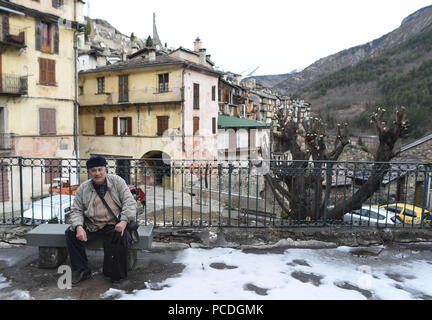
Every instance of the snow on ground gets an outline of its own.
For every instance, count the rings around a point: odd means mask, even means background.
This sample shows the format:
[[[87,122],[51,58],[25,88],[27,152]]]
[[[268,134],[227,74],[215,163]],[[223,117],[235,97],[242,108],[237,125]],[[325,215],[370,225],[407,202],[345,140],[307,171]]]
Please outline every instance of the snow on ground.
[[[408,259],[388,252],[387,262],[383,263],[381,258],[354,256],[351,252],[353,248],[341,247],[336,249],[287,249],[282,254],[274,253],[246,253],[239,250],[223,248],[207,250],[203,249],[186,249],[180,253],[174,262],[181,263],[186,266],[181,274],[160,283],[147,283],[147,289],[130,293],[112,288],[100,297],[103,298],[161,300],[231,300],[238,299],[245,300],[268,299],[278,300],[299,299],[317,300],[326,299],[397,299],[430,299],[432,295],[432,265],[425,260],[413,258]]]
[[[11,291],[13,292],[2,292],[2,290],[11,286],[13,284],[0,274],[0,300],[30,300],[32,299],[28,291],[16,290]]]

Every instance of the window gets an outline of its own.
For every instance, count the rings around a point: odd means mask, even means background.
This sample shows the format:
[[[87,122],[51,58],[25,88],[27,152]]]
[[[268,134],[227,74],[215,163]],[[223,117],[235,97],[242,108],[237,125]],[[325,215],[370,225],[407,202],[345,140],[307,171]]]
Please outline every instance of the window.
[[[42,45],[42,51],[49,52],[51,52],[51,25],[47,23],[43,22],[42,23],[42,39],[41,37]]]
[[[127,102],[129,101],[128,96],[128,75],[120,75],[119,78],[119,102]]]
[[[215,101],[216,99],[216,86],[212,86],[212,101]]]
[[[167,116],[158,116],[157,119],[157,134],[158,136],[162,136],[165,131],[168,130],[168,125],[169,117]]]
[[[79,95],[84,95],[84,88],[85,87],[81,86],[79,88]]]
[[[131,136],[132,134],[132,118],[130,117],[114,117],[113,120],[113,135],[127,136]]]
[[[56,61],[54,60],[49,59],[39,58],[39,80],[40,84],[43,84],[56,85]]]
[[[159,81],[159,92],[168,92],[169,90],[169,74],[167,73],[165,74],[160,74],[158,75]]]
[[[61,161],[56,159],[46,159],[45,161],[44,159],[45,179],[45,184],[51,184],[53,183],[53,179],[59,178],[61,173]]]
[[[105,122],[105,118],[103,117],[97,117],[95,118],[96,130],[95,134],[98,135],[103,135],[105,134],[105,130],[104,126]]]
[[[212,119],[212,133],[215,134],[216,134],[216,119],[214,116]]]
[[[194,83],[193,90],[193,109],[199,109],[199,94],[200,86],[201,85]]]
[[[97,80],[97,92],[98,94],[102,94],[105,93],[105,78],[103,77],[98,77]]]
[[[235,129],[230,129],[228,130],[229,134],[229,150],[236,150],[237,148],[237,131],[236,133]]]
[[[256,129],[249,129],[248,132],[248,147],[251,148],[255,148],[256,146]]]
[[[0,202],[5,202],[10,200],[9,191],[9,172],[8,165],[6,164],[1,163],[0,166]]]
[[[63,0],[52,0],[52,7],[56,8],[60,8],[63,4]]]
[[[46,53],[54,53],[59,54],[59,28],[58,24],[52,24],[48,22],[39,20],[41,19],[36,18],[36,49]]]
[[[199,135],[199,117],[193,117],[193,134],[195,135],[197,132]]]
[[[56,133],[56,109],[44,108],[40,108],[39,111],[39,129],[40,135],[55,135]]]

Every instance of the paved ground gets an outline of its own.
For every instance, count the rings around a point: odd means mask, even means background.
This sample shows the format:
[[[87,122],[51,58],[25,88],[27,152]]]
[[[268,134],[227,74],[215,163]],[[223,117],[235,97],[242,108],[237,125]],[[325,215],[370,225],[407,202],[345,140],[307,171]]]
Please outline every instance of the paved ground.
[[[343,298],[351,299],[432,299],[432,293],[429,285],[432,280],[432,252],[430,243],[419,244],[364,248],[317,249],[313,250],[280,248],[261,250],[212,249],[172,248],[168,245],[155,243],[155,249],[141,252],[135,269],[129,275],[129,279],[120,284],[114,285],[101,274],[101,269],[103,256],[101,251],[89,251],[90,266],[93,270],[93,278],[70,290],[59,288],[57,283],[61,275],[56,270],[48,269],[44,270],[37,267],[37,249],[25,246],[9,246],[0,249],[0,300],[11,299],[69,299],[92,300],[121,298],[126,299],[230,299],[297,299],[323,299]],[[362,275],[357,273],[360,266],[370,266],[376,290],[363,288],[354,280]],[[296,291],[297,295],[289,295]]]

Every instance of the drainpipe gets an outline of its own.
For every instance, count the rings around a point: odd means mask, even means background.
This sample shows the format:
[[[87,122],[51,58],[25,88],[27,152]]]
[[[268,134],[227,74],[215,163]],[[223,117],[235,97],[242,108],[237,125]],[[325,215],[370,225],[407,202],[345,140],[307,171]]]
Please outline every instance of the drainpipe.
[[[190,63],[187,63],[182,72],[182,108],[181,113],[182,111],[182,150],[184,155],[186,154],[185,147],[185,120],[184,116],[185,98],[185,81],[184,83],[185,74],[186,70],[190,67]]]
[[[74,140],[74,151],[76,160],[77,168],[78,169],[79,164],[78,137],[78,69],[77,62],[78,64],[77,49],[78,51],[77,42],[77,37],[80,32],[79,27],[77,20],[77,0],[74,0],[74,23],[76,23],[76,28],[74,31],[74,42],[73,46],[74,50],[74,87],[75,91],[74,96],[75,94],[74,103],[74,126],[73,130]],[[78,184],[80,183],[80,174],[77,169]]]

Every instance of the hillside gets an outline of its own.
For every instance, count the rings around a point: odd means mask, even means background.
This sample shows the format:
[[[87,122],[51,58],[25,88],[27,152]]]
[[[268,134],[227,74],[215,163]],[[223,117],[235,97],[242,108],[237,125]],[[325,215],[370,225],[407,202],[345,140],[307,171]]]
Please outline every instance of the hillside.
[[[402,105],[407,107],[408,118],[411,124],[410,132],[413,137],[418,137],[432,129],[430,121],[432,117],[432,27],[395,47],[373,58],[364,60],[354,66],[344,68],[300,90],[296,94],[310,102],[315,106],[314,111],[321,114],[324,118],[330,121],[338,121],[342,120],[351,122],[356,129],[362,131],[370,127],[368,115],[372,112],[376,105],[384,106],[389,109]]]
[[[325,77],[346,67],[353,66],[364,60],[376,57],[389,50],[432,27],[432,6],[428,6],[410,15],[402,21],[401,26],[392,32],[366,44],[351,48],[325,58],[321,59],[297,74],[293,75],[287,75],[286,79],[277,82],[272,88],[284,94],[292,94],[301,89],[312,84],[312,83]],[[257,77],[257,81],[260,82],[260,77]]]
[[[130,37],[123,34],[108,22],[102,19],[92,19],[88,17],[85,17],[87,26],[90,26],[90,33],[88,36],[88,40],[86,44],[93,48],[97,48],[103,51],[108,55],[116,55],[120,56],[123,47],[127,52],[132,52],[133,45],[136,45],[140,48],[144,46],[144,41],[136,37],[132,42]]]

